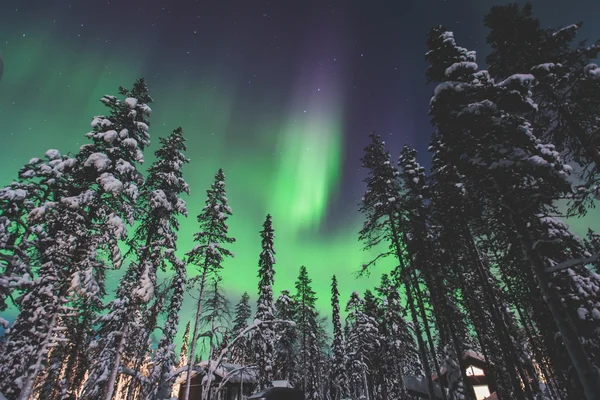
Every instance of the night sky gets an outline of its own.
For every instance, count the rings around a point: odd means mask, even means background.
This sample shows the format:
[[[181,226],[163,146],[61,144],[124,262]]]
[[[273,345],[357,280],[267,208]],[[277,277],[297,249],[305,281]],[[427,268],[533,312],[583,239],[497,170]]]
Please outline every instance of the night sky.
[[[205,194],[217,169],[222,166],[227,176],[227,190],[233,212],[229,229],[238,242],[231,246],[237,257],[226,263],[223,275],[229,296],[235,301],[247,289],[255,302],[260,241],[258,232],[267,213],[273,214],[277,255],[275,292],[292,288],[300,265],[306,265],[318,295],[320,309],[329,316],[330,277],[337,273],[344,303],[352,291],[372,287],[387,268],[383,263],[370,278],[355,279],[353,272],[372,255],[362,252],[356,237],[363,221],[356,208],[364,189],[359,160],[371,129],[382,135],[395,159],[404,143],[417,148],[423,164],[428,165],[427,146],[432,130],[427,113],[432,87],[425,86],[425,36],[430,26],[442,23],[454,31],[459,44],[478,51],[480,65],[487,51],[482,17],[493,4],[502,4],[491,0],[281,1],[246,0],[232,1],[171,1],[1,0],[0,5],[0,53],[5,65],[0,84],[0,185],[5,185],[15,178],[18,169],[32,157],[41,157],[48,148],[74,152],[84,143],[92,116],[107,112],[99,100],[103,94],[116,94],[119,85],[130,87],[137,77],[145,77],[154,100],[150,134],[154,139],[146,158],[146,167],[151,163],[158,139],[182,125],[188,141],[189,164],[184,171],[193,195],[187,199],[190,216],[181,226],[179,252],[188,251]],[[581,38],[600,38],[600,1],[588,0],[533,0],[534,12],[547,25],[560,26],[586,20]],[[592,221],[600,221],[599,211],[570,224],[581,235]],[[182,324],[192,315],[192,302],[185,303]],[[114,288],[118,273],[111,278]]]

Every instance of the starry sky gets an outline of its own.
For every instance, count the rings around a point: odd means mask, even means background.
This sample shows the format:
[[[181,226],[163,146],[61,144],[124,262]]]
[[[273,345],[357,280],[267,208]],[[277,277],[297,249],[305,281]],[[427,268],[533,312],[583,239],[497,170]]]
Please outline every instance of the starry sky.
[[[155,101],[150,134],[155,138],[146,158],[149,166],[159,137],[182,125],[188,141],[189,164],[184,173],[193,194],[187,199],[190,217],[181,224],[179,252],[188,251],[208,186],[219,166],[226,172],[228,196],[234,214],[228,225],[237,242],[230,247],[237,257],[227,262],[223,273],[228,294],[234,303],[246,289],[255,301],[260,240],[258,232],[267,213],[273,214],[277,256],[275,292],[292,288],[300,265],[306,265],[319,297],[318,307],[329,316],[330,277],[337,273],[343,303],[353,291],[372,287],[389,267],[382,263],[369,278],[356,279],[352,273],[373,255],[363,252],[356,236],[363,222],[357,206],[364,190],[359,160],[371,129],[382,135],[395,159],[404,143],[420,151],[422,164],[428,165],[427,145],[432,130],[427,113],[432,88],[425,85],[425,36],[430,26],[442,23],[454,31],[460,44],[477,51],[481,65],[487,51],[482,17],[492,5],[504,2],[485,0],[384,0],[378,1],[288,0],[174,0],[170,1],[6,0],[0,1],[0,53],[5,67],[0,82],[0,185],[7,184],[16,177],[17,170],[32,157],[41,157],[47,148],[75,152],[84,142],[92,116],[106,112],[98,98],[107,93],[114,94],[119,85],[130,87],[136,77],[145,77]],[[600,2],[589,0],[533,0],[534,11],[545,25],[558,26],[586,20],[581,38],[600,38],[600,29],[592,16],[600,17]],[[594,212],[584,220],[570,221],[576,233],[583,234],[592,221],[600,221],[600,213]],[[181,320],[191,318],[193,305],[188,298]],[[121,271],[110,276],[114,288]]]

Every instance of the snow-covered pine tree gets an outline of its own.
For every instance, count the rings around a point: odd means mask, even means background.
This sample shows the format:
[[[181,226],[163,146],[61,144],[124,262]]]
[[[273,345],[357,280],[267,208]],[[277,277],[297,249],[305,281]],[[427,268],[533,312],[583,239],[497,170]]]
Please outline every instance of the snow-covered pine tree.
[[[597,119],[600,109],[597,100],[600,96],[600,70],[595,62],[600,54],[600,40],[590,46],[584,41],[574,45],[574,40],[583,23],[572,24],[560,29],[542,28],[540,21],[532,16],[531,4],[521,5],[516,3],[492,8],[483,21],[490,30],[487,41],[493,50],[486,58],[491,76],[499,81],[515,74],[531,74],[536,78],[531,86],[532,96],[538,106],[535,117],[532,121],[535,130],[540,133],[543,140],[554,144],[566,161],[577,163],[581,168],[578,174],[582,184],[579,193],[583,198],[576,200],[576,212],[582,214],[592,205],[590,197],[600,198],[600,125]]]
[[[583,255],[576,246],[571,247],[572,241],[547,243],[557,234],[555,223],[548,223],[548,214],[555,214],[554,201],[572,192],[568,177],[570,167],[563,164],[553,145],[543,143],[535,137],[532,126],[525,117],[535,111],[536,106],[530,96],[529,84],[535,79],[532,75],[514,75],[496,84],[485,71],[478,71],[474,53],[456,46],[452,33],[441,27],[435,27],[430,31],[428,43],[430,50],[426,56],[431,65],[428,71],[428,80],[440,82],[432,99],[430,112],[437,127],[437,135],[442,137],[445,145],[444,158],[447,163],[455,166],[478,196],[488,201],[499,222],[511,225],[531,275],[530,283],[539,289],[553,317],[555,328],[560,334],[586,397],[592,399],[600,392],[600,386],[592,361],[597,338],[577,322],[577,312],[565,304],[565,294],[561,292],[560,282],[568,273],[564,270],[553,275],[553,266]],[[558,250],[556,258],[549,258],[542,253],[543,244],[553,245],[563,250],[570,249],[569,256]],[[590,276],[589,271],[581,266],[569,272],[585,280]],[[598,296],[589,292],[590,299]]]
[[[274,362],[276,333],[274,327],[269,323],[275,319],[275,311],[273,293],[274,276],[275,272],[273,267],[275,263],[274,234],[271,215],[267,215],[261,233],[261,252],[259,258],[259,264],[258,279],[259,277],[257,308],[255,316],[255,320],[263,321],[268,323],[251,333],[250,344],[253,362],[257,365],[258,388],[266,388],[272,385],[274,370]]]
[[[156,274],[158,269],[165,271],[167,254],[173,260],[173,253],[176,249],[177,233],[179,227],[178,216],[187,214],[185,202],[179,197],[182,193],[189,193],[189,188],[182,175],[182,168],[188,160],[183,153],[186,148],[182,129],[178,128],[166,138],[160,138],[161,146],[156,152],[156,160],[148,170],[148,177],[139,196],[137,218],[139,226],[129,243],[132,251],[136,253],[136,261],[131,263],[117,290],[115,300],[109,304],[109,312],[101,318],[101,325],[97,345],[100,349],[96,362],[92,366],[83,392],[91,398],[98,396],[109,400],[112,396],[123,354],[129,346],[129,336],[143,338],[155,327],[145,327],[145,332],[135,332],[139,325],[134,315],[145,312],[147,305],[154,299],[157,288]],[[108,370],[108,380],[103,379]]]
[[[220,271],[225,257],[234,257],[233,253],[222,245],[235,242],[234,238],[228,236],[228,229],[227,220],[232,213],[227,201],[225,186],[225,176],[223,170],[219,169],[211,186],[207,193],[206,204],[197,219],[201,230],[194,235],[194,240],[197,244],[188,254],[188,264],[197,266],[199,275],[192,279],[193,283],[199,282],[199,292],[194,327],[191,342],[184,396],[184,400],[188,400],[190,388],[192,367],[194,362],[199,332],[198,332],[203,311],[204,293],[208,278],[212,276],[220,276]]]
[[[363,168],[368,169],[368,174],[364,181],[367,185],[367,189],[361,201],[360,210],[364,215],[366,220],[359,234],[359,240],[364,243],[365,250],[373,249],[382,244],[388,245],[388,251],[384,251],[372,260],[362,266],[362,270],[365,274],[378,260],[390,256],[395,256],[401,267],[401,274],[405,291],[425,376],[428,382],[428,393],[431,400],[436,399],[431,378],[431,371],[428,359],[428,350],[421,334],[422,332],[415,305],[415,296],[411,269],[414,267],[406,259],[403,231],[405,227],[401,225],[401,198],[398,169],[392,164],[390,154],[385,149],[385,143],[381,141],[380,137],[373,132],[369,135],[371,142],[365,149],[365,154],[361,160]]]
[[[362,398],[369,400],[370,396],[368,381],[371,370],[370,359],[373,353],[379,347],[379,333],[376,326],[378,322],[364,312],[364,300],[360,298],[359,294],[355,291],[351,295],[346,307],[347,314],[346,321],[348,332],[346,338],[346,350],[348,358],[348,363],[350,383],[351,390],[355,398]]]
[[[345,346],[340,316],[339,293],[336,275],[333,275],[332,279],[331,290],[332,321],[333,327],[333,341],[331,346],[332,354],[332,362],[330,374],[332,382],[332,388],[331,395],[334,400],[338,400],[346,398],[349,394],[348,387],[348,378],[346,368],[347,361],[346,358]]]
[[[187,362],[189,354],[190,326],[190,321],[188,321],[186,325],[182,339],[181,348],[177,366],[180,367],[187,365]]]
[[[232,332],[234,336],[238,335],[248,327],[248,322],[252,315],[250,303],[249,305],[250,298],[247,292],[244,292],[241,297],[235,308],[235,314],[233,324]],[[249,347],[248,338],[244,337],[238,340],[235,344],[231,346],[231,351],[230,358],[232,363],[238,364],[243,366],[249,364],[251,361],[251,350]]]
[[[286,380],[292,384],[296,384],[296,358],[297,336],[296,327],[286,324],[277,324],[276,329],[275,356],[275,367],[274,378],[278,380]],[[288,290],[283,290],[279,296],[275,304],[275,317],[280,320],[295,321],[295,302]]]
[[[317,379],[315,365],[318,358],[319,351],[316,342],[317,322],[317,312],[315,308],[315,304],[317,299],[316,294],[312,288],[312,281],[309,276],[305,266],[301,266],[298,277],[295,283],[296,293],[294,294],[296,330],[298,338],[297,369],[297,375],[301,379],[300,383],[305,393],[307,399],[313,400],[317,390]]]
[[[51,342],[59,340],[63,329],[59,324],[67,320],[60,318],[69,300],[68,295],[77,293],[76,298],[86,298],[91,300],[86,304],[97,303],[104,294],[104,276],[107,265],[104,260],[111,260],[114,266],[119,267],[122,260],[117,243],[126,233],[124,220],[132,224],[140,176],[134,165],[143,161],[142,151],[148,143],[148,117],[151,111],[147,104],[151,101],[144,81],[140,78],[130,90],[120,87],[119,94],[127,98],[122,101],[113,96],[103,96],[102,101],[110,110],[109,117],[99,116],[92,121],[93,131],[86,135],[94,142],[82,146],[75,159],[73,169],[66,177],[65,189],[69,189],[67,194],[43,203],[31,211],[28,216],[32,222],[41,225],[47,234],[37,248],[41,264],[38,281],[24,299],[21,308],[22,312],[16,319],[2,355],[3,359],[14,361],[1,364],[11,372],[0,374],[5,383],[0,384],[4,391],[18,394],[18,398],[29,398],[35,378],[44,366],[44,359]],[[44,308],[44,313],[37,312],[40,306]],[[30,310],[23,313],[23,304]]]

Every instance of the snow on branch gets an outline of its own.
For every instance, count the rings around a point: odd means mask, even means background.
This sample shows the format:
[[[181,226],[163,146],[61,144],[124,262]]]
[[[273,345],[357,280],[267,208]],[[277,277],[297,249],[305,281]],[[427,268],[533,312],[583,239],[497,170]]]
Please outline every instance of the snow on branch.
[[[554,265],[546,269],[546,273],[551,273],[556,272],[576,266],[583,264],[587,264],[595,262],[600,260],[600,253],[595,255],[587,258],[577,258],[565,261]]]

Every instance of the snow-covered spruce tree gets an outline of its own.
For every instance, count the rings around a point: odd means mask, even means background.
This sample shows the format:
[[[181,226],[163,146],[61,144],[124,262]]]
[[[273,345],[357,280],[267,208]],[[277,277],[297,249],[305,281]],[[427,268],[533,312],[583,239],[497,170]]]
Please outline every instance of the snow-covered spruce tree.
[[[440,316],[447,331],[441,336],[445,357],[462,354],[467,350],[473,350],[485,356],[492,366],[487,373],[495,381],[499,395],[521,398],[529,391],[537,392],[534,378],[528,377],[526,357],[522,357],[523,339],[517,339],[516,324],[513,318],[503,318],[507,298],[501,289],[512,291],[512,286],[495,278],[498,274],[489,269],[496,264],[506,270],[507,264],[505,260],[490,262],[485,255],[486,251],[478,242],[482,241],[473,234],[475,227],[479,237],[490,233],[509,237],[511,233],[502,231],[497,224],[485,219],[482,210],[486,207],[485,203],[473,198],[454,167],[446,164],[443,160],[444,145],[437,136],[429,149],[434,153],[431,171],[431,219],[436,245],[432,254],[432,267],[440,273],[444,280],[442,286],[446,294],[445,310]],[[475,331],[481,344],[477,346],[470,337],[470,330]],[[452,377],[465,380],[458,371]],[[511,245],[500,244],[498,248],[510,248]],[[532,344],[538,338],[530,336],[529,340]],[[453,345],[453,349],[446,348],[448,344]],[[540,364],[544,357],[537,357]],[[458,388],[458,383],[450,386]],[[512,390],[513,394],[506,394]]]
[[[339,400],[348,397],[348,378],[346,368],[347,363],[345,349],[346,351],[340,317],[339,294],[337,279],[334,274],[332,278],[331,291],[332,320],[333,328],[333,341],[331,346],[332,354],[332,364],[330,374],[332,382],[332,388],[331,395],[334,400]]]
[[[173,369],[178,366],[175,351],[175,339],[179,323],[179,314],[183,301],[186,279],[186,271],[184,262],[178,259],[174,253],[170,253],[171,263],[176,272],[170,286],[174,289],[169,304],[167,318],[164,325],[163,332],[153,359],[153,368],[150,375],[152,386],[150,392],[150,399],[163,400],[171,399],[171,395],[174,379],[171,374]],[[186,333],[189,341],[189,321],[186,327]],[[187,358],[187,351],[183,353],[184,347],[182,343],[182,352]]]
[[[288,324],[281,324],[276,326],[275,359],[275,364],[274,378],[278,380],[286,380],[293,385],[296,383],[296,359],[297,335],[296,328]],[[295,302],[288,290],[283,290],[279,296],[275,304],[275,315],[278,320],[294,321],[296,317],[295,314]]]
[[[401,198],[398,169],[392,164],[390,154],[385,149],[385,145],[375,133],[370,133],[371,142],[365,149],[365,154],[361,160],[363,168],[368,169],[368,174],[364,181],[368,187],[361,201],[360,210],[364,215],[366,220],[359,234],[359,240],[363,242],[366,250],[373,249],[380,245],[388,245],[389,250],[381,253],[371,261],[363,265],[362,271],[367,273],[371,266],[381,259],[390,256],[395,256],[401,267],[400,277],[401,275],[413,325],[425,376],[428,382],[428,393],[431,400],[435,399],[427,348],[422,336],[422,332],[415,305],[415,297],[411,270],[413,266],[407,260],[404,248],[403,228],[400,223],[402,220],[400,215],[401,207]]]
[[[235,242],[234,238],[228,236],[228,229],[227,220],[232,214],[230,207],[228,206],[225,188],[225,176],[222,169],[218,169],[211,187],[207,192],[206,204],[201,213],[197,218],[201,230],[194,235],[194,240],[197,244],[188,254],[188,264],[197,266],[199,274],[191,283],[199,282],[199,292],[194,327],[191,342],[184,396],[184,400],[188,400],[190,388],[192,367],[194,362],[201,318],[205,287],[207,283],[207,279],[212,276],[219,276],[225,257],[234,257],[233,253],[222,245]]]
[[[30,286],[34,272],[33,269],[39,266],[35,251],[35,243],[42,227],[38,225],[31,226],[27,221],[27,216],[30,211],[48,201],[53,201],[65,195],[68,188],[68,180],[65,175],[71,172],[77,161],[69,155],[61,155],[56,149],[50,149],[45,154],[46,161],[39,158],[33,158],[19,171],[18,179],[0,190],[0,311],[4,311],[8,307],[7,299],[14,297],[12,293],[16,290],[20,292]],[[5,320],[0,319],[0,324],[8,326]]]
[[[274,231],[272,225],[272,219],[271,215],[267,215],[261,233],[261,252],[259,258],[259,264],[258,279],[259,277],[257,308],[255,316],[255,320],[267,322],[261,328],[253,331],[250,340],[250,346],[252,353],[253,362],[257,365],[257,371],[258,387],[262,389],[272,386],[274,370],[275,343],[276,335],[275,329],[270,322],[275,319],[275,310],[273,296],[274,272],[275,257],[274,242]]]
[[[220,366],[213,366],[213,364],[220,363],[219,358],[220,353],[218,349],[224,349],[227,345],[228,328],[231,315],[229,302],[224,293],[221,283],[222,277],[212,274],[205,296],[205,303],[203,307],[203,315],[201,319],[201,323],[205,330],[199,337],[208,338],[203,342],[208,355],[208,360],[207,368],[209,371]],[[214,380],[214,375],[209,373],[202,382],[202,396],[205,400],[209,398],[210,393],[210,389]]]
[[[433,252],[434,245],[429,226],[428,216],[431,212],[426,203],[431,197],[430,190],[425,173],[425,169],[418,163],[416,150],[405,145],[402,150],[398,161],[401,189],[403,196],[400,204],[402,217],[405,222],[403,232],[406,238],[407,252],[413,263],[414,267],[411,271],[413,285],[416,293],[415,299],[418,306],[436,374],[440,376],[441,370],[433,338],[435,334],[434,330],[437,326],[438,336],[444,339],[444,318],[446,311],[447,299],[442,276],[439,271],[434,270],[430,262],[430,256]],[[431,308],[431,321],[426,309]],[[442,399],[446,400],[446,393],[442,391]],[[421,285],[424,286],[425,293],[422,294]]]
[[[423,373],[415,343],[412,330],[403,317],[406,313],[402,305],[398,288],[400,283],[395,279],[390,279],[387,274],[383,274],[380,285],[376,289],[381,299],[381,319],[378,323],[380,340],[381,365],[380,369],[387,398],[403,399],[407,396],[406,390],[403,380],[403,376],[418,376]]]
[[[432,99],[430,112],[437,127],[437,135],[441,136],[447,148],[444,153],[445,161],[456,167],[476,193],[496,206],[498,211],[513,228],[520,244],[520,248],[533,276],[531,283],[540,289],[551,313],[557,330],[560,334],[586,397],[592,400],[600,391],[600,385],[593,361],[596,338],[587,330],[575,323],[577,312],[563,303],[564,297],[559,283],[568,272],[563,270],[553,276],[553,266],[583,255],[568,242],[550,243],[571,250],[567,259],[565,252],[558,252],[558,259],[551,259],[542,252],[540,244],[548,243],[548,238],[557,235],[546,222],[549,214],[555,213],[554,201],[572,192],[568,177],[569,167],[563,164],[553,146],[541,143],[535,136],[531,125],[523,116],[534,112],[536,106],[530,97],[529,84],[535,78],[531,75],[516,75],[496,84],[485,71],[478,71],[474,54],[456,46],[452,34],[442,27],[435,27],[430,31],[428,43],[430,50],[427,57],[431,65],[428,71],[428,80],[440,82]],[[585,279],[590,275],[584,266],[568,270]],[[590,293],[591,299],[597,295]]]
[[[315,304],[317,299],[316,294],[312,288],[312,281],[309,277],[305,266],[301,266],[298,277],[295,283],[296,293],[294,294],[296,330],[298,338],[297,369],[297,375],[302,380],[300,383],[305,393],[307,399],[312,400],[317,388],[317,379],[315,365],[319,352],[316,341],[317,323],[317,312],[315,308]]]
[[[248,322],[252,315],[250,303],[249,305],[250,298],[247,292],[244,292],[240,300],[235,307],[235,314],[233,324],[232,332],[234,336],[238,335],[248,327]],[[251,351],[249,347],[248,338],[244,337],[238,340],[235,344],[231,346],[231,350],[230,359],[233,364],[245,365],[251,363]]]
[[[364,312],[364,302],[356,291],[352,293],[346,307],[347,314],[346,321],[348,329],[346,340],[346,350],[348,358],[349,376],[351,389],[355,398],[359,398],[370,399],[369,387],[368,382],[371,366],[369,361],[373,353],[379,346],[379,333],[376,326],[378,322]]]
[[[597,119],[600,108],[597,100],[600,96],[600,70],[595,63],[600,52],[600,40],[590,46],[583,41],[578,44],[573,43],[582,23],[569,25],[560,29],[542,28],[539,20],[533,17],[531,5],[510,4],[493,8],[483,21],[490,30],[487,40],[493,51],[486,57],[491,76],[501,80],[518,73],[530,73],[536,78],[531,87],[532,97],[539,106],[532,122],[536,131],[540,133],[542,139],[554,144],[566,161],[573,161],[581,167],[579,175],[582,184],[579,193],[583,198],[576,201],[577,213],[583,214],[592,205],[590,197],[600,198],[600,124]]]
[[[188,321],[186,325],[182,339],[181,348],[177,366],[180,367],[187,365],[187,362],[189,354],[190,326],[190,321]]]
[[[127,98],[123,102],[112,96],[103,96],[102,101],[111,111],[109,117],[99,116],[92,121],[93,131],[86,135],[94,142],[82,146],[75,159],[73,170],[68,174],[67,195],[47,201],[29,213],[31,220],[43,226],[48,234],[37,250],[43,270],[38,275],[47,277],[39,281],[40,285],[31,289],[27,301],[37,309],[43,301],[46,315],[36,314],[45,327],[32,328],[33,318],[23,315],[28,321],[22,325],[19,315],[10,334],[24,341],[29,334],[30,344],[7,345],[2,357],[20,361],[20,368],[11,368],[10,374],[2,374],[11,387],[3,390],[18,393],[21,398],[29,396],[35,378],[43,367],[43,360],[47,353],[48,341],[55,340],[54,333],[62,329],[58,324],[64,322],[57,313],[69,300],[67,296],[71,293],[77,293],[84,298],[99,299],[104,295],[105,260],[111,260],[116,267],[120,266],[121,258],[117,243],[126,232],[123,220],[132,223],[139,175],[134,165],[143,160],[142,151],[149,141],[147,118],[151,111],[147,105],[151,100],[147,93],[147,88],[143,80],[138,80],[131,91],[120,87],[119,93]],[[61,260],[54,258],[64,252],[69,253],[68,260]],[[47,293],[55,293],[53,300],[48,297]],[[25,328],[30,334],[22,333],[21,328]],[[67,214],[72,223],[63,219]],[[29,355],[24,355],[23,350],[30,351]]]
[[[138,324],[134,316],[145,311],[146,306],[154,299],[157,286],[156,273],[158,269],[166,270],[166,253],[170,254],[176,250],[177,231],[179,227],[177,216],[187,215],[185,203],[179,196],[183,193],[189,193],[189,188],[182,176],[182,166],[189,161],[183,154],[185,150],[185,142],[182,129],[178,128],[167,138],[161,138],[161,148],[155,152],[156,160],[148,170],[149,174],[138,200],[139,211],[136,215],[139,225],[129,245],[136,254],[136,261],[131,263],[117,290],[115,298],[109,305],[109,312],[100,318],[99,339],[95,342],[99,349],[97,360],[92,366],[83,393],[90,398],[104,398],[109,400],[112,396],[122,358],[129,345],[129,336],[144,338],[146,332],[135,332]],[[108,372],[108,379],[104,378]]]

